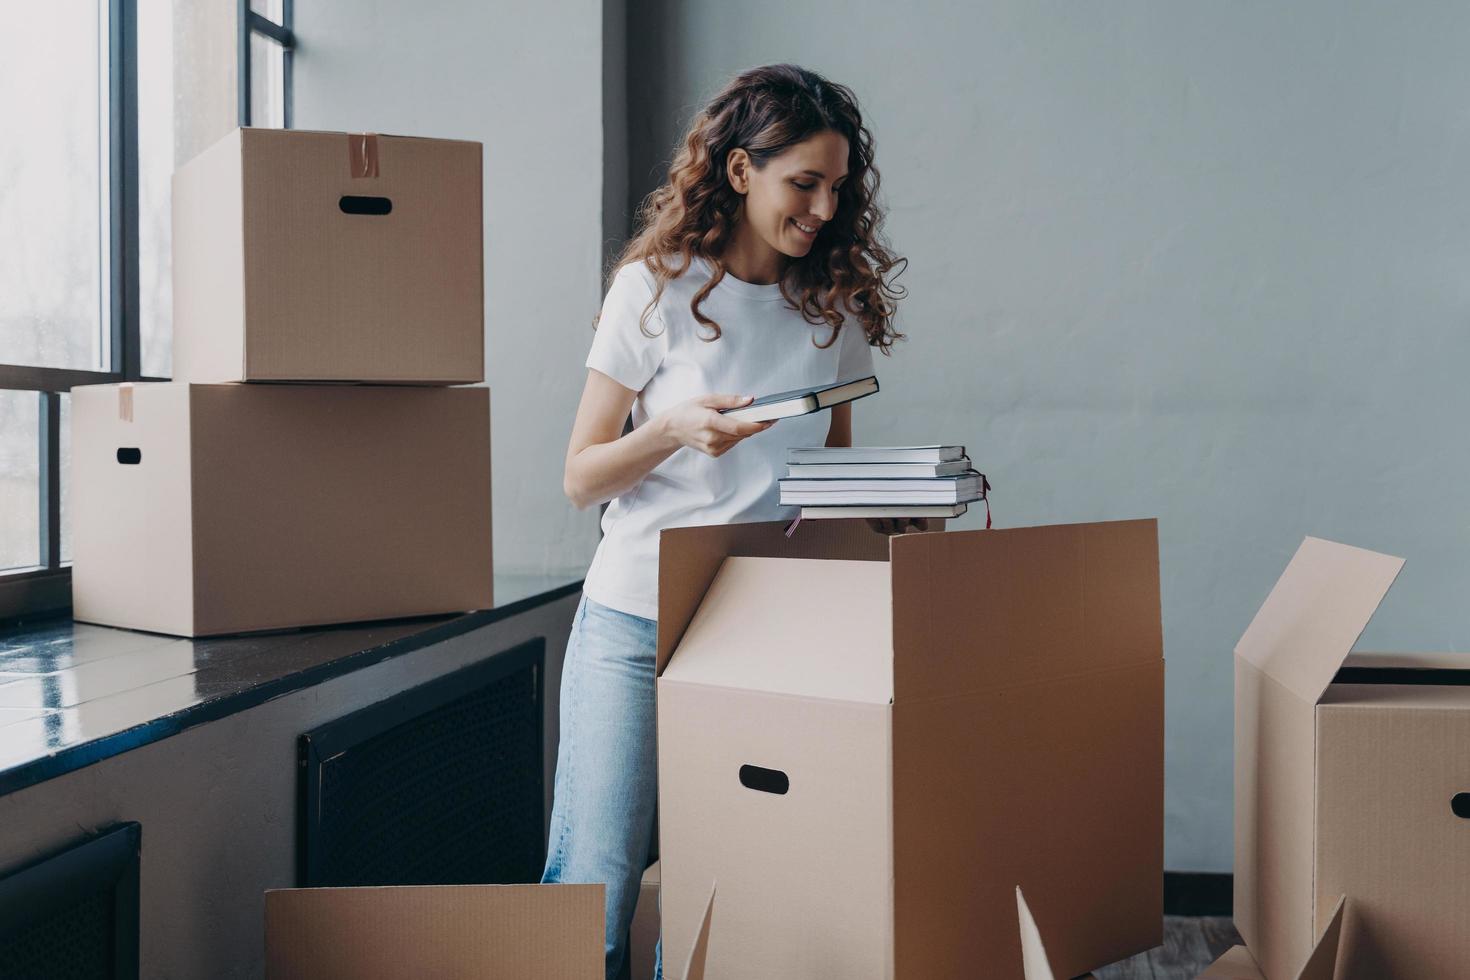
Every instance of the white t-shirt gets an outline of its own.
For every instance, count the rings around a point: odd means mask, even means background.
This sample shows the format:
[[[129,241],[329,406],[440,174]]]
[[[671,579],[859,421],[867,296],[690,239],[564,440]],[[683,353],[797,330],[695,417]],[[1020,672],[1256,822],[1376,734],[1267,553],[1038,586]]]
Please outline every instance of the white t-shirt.
[[[860,324],[850,315],[835,343],[819,349],[831,336],[830,326],[809,323],[782,298],[779,285],[748,284],[727,274],[701,304],[701,311],[720,325],[721,338],[709,342],[710,330],[695,320],[689,307],[693,295],[709,278],[710,268],[697,258],[684,276],[670,282],[647,321],[648,336],[640,331],[639,318],[653,294],[654,277],[643,262],[630,264],[619,270],[605,299],[586,365],[639,393],[631,412],[635,428],[677,404],[705,394],[762,395],[804,387],[826,385],[873,375],[873,358]],[[649,619],[657,619],[658,534],[670,527],[794,519],[799,509],[780,506],[777,480],[785,474],[788,447],[825,445],[831,419],[829,410],[779,421],[765,431],[742,440],[718,459],[682,446],[630,490],[610,502],[602,520],[603,537],[584,581],[585,595],[604,606]]]

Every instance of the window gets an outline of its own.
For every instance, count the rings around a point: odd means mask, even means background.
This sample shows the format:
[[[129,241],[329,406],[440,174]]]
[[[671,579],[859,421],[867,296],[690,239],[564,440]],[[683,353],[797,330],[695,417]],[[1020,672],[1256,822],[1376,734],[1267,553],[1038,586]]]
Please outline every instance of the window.
[[[0,128],[0,176],[6,191],[0,198],[0,342],[0,618],[65,608],[70,602],[71,535],[67,522],[70,389],[77,385],[167,378],[172,369],[170,179],[174,169],[242,123],[285,126],[290,117],[291,0],[237,0],[238,6],[211,0],[50,0],[15,6],[0,43]]]
[[[243,125],[288,129],[291,124],[291,65],[294,37],[291,30],[293,0],[241,0],[245,21],[241,35],[245,40],[240,51],[242,68],[240,117]]]

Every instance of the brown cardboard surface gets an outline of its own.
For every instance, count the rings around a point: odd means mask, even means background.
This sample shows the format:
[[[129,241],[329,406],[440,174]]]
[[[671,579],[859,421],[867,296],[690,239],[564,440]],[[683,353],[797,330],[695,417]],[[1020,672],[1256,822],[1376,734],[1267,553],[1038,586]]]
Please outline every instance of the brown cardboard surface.
[[[1282,976],[1304,957],[1317,926],[1341,934],[1338,976],[1348,978],[1413,977],[1417,980],[1461,978],[1470,960],[1470,852],[1465,846],[1466,819],[1456,816],[1450,801],[1470,786],[1470,767],[1463,750],[1470,738],[1470,689],[1452,675],[1470,666],[1466,654],[1362,654],[1347,658],[1352,667],[1406,668],[1398,684],[1391,669],[1374,676],[1375,684],[1329,683],[1403,562],[1395,558],[1308,538],[1252,624],[1237,656],[1236,797],[1236,924],[1266,976]],[[1352,894],[1353,910],[1345,916],[1332,906],[1337,895]],[[1426,683],[1425,669],[1446,672],[1445,684]],[[1312,965],[1323,977],[1331,975],[1321,952]]]
[[[717,887],[717,883],[712,885],[699,929],[692,943],[689,956],[683,971],[684,980],[705,980],[707,963],[708,942]]]
[[[1345,896],[1339,895],[1324,927],[1299,975],[1297,980],[1334,980],[1341,951],[1340,944],[1346,900]],[[1413,971],[1399,971],[1396,965],[1395,976],[1418,976]],[[1388,975],[1379,973],[1372,976],[1382,977]],[[1462,959],[1458,965],[1465,965]],[[1326,909],[1325,902],[1321,907]]]
[[[1315,707],[1403,565],[1403,560],[1308,536],[1271,591],[1236,648],[1235,801],[1235,922],[1265,974],[1279,977],[1305,958],[1313,943],[1314,809],[1317,754]]]
[[[1384,708],[1465,710],[1470,702],[1470,685],[1464,684],[1335,684],[1328,688],[1319,704],[1317,713],[1320,718],[1328,706],[1368,709]],[[1461,676],[1470,678],[1470,671]]]
[[[664,679],[737,688],[744,690],[889,704],[893,694],[893,664],[890,644],[873,642],[873,638],[891,635],[891,606],[884,599],[890,584],[887,564],[861,561],[735,557],[726,558],[685,633],[677,656],[664,671]],[[781,609],[781,615],[752,615],[752,609]]]
[[[1291,976],[1299,980],[1331,980],[1342,975],[1338,967],[1340,956],[1340,938],[1346,904],[1345,896],[1338,897],[1325,927],[1321,932],[1300,969],[1280,976]],[[1271,975],[1264,973],[1246,946],[1236,946],[1229,949],[1199,976],[1199,980],[1269,980]],[[1385,973],[1374,976],[1385,977],[1390,974]]]
[[[976,963],[995,964],[995,975],[1020,977],[1022,966],[1006,882],[1023,882],[1040,914],[1084,923],[1052,952],[1069,976],[1150,947],[1162,939],[1162,663],[1155,523],[1141,521],[1014,531],[879,537],[864,526],[832,529],[793,545],[775,524],[669,530],[661,538],[659,727],[661,848],[665,937],[692,935],[708,881],[720,881],[720,909],[710,935],[710,974],[720,977],[970,977]],[[844,656],[816,640],[822,628],[848,645],[865,644],[863,664],[893,658],[894,704],[853,701]],[[787,774],[790,789],[782,795],[746,788],[738,774],[746,764]],[[760,664],[683,672],[684,641],[694,658],[755,656]],[[830,580],[796,560],[782,573],[763,563],[724,562],[727,557],[823,559],[836,570]],[[892,630],[885,634],[859,605],[881,602],[888,577]],[[706,630],[700,602],[721,575]],[[880,561],[891,542],[893,561],[861,569],[848,563]],[[839,583],[835,589],[797,588],[812,581]],[[799,669],[779,662],[781,657],[811,660]]]
[[[660,921],[658,903],[660,866],[656,863],[644,871],[640,885],[639,895],[630,929],[629,954],[633,980],[644,980],[653,976],[656,945],[659,939]]]
[[[73,387],[70,519],[72,523],[74,616],[79,620],[188,635],[192,630],[194,554],[189,520],[179,518],[192,512],[189,454],[179,450],[191,444],[187,386],[139,386],[141,398],[132,384]],[[143,456],[138,465],[119,464],[118,448],[137,448]]]
[[[1246,946],[1234,946],[1225,952],[1199,976],[1198,980],[1266,980]]]
[[[1019,921],[1024,980],[1056,980],[1049,961],[1040,933],[1033,916],[1023,896],[1022,889],[1018,886],[1016,890],[1016,901]],[[1089,973],[1072,980],[1094,980],[1093,974]]]
[[[235,380],[241,376],[245,358],[245,287],[244,214],[240,189],[242,185],[241,130],[236,130],[218,141],[172,175],[171,237],[173,334],[171,344],[173,380]]]
[[[1354,980],[1385,977],[1439,978],[1464,977],[1470,969],[1470,820],[1454,815],[1450,799],[1470,788],[1470,687],[1373,686],[1367,691],[1340,684],[1328,693],[1344,689],[1359,697],[1323,705],[1317,710],[1318,777],[1315,897],[1319,920],[1337,894],[1353,895],[1353,910],[1343,936],[1345,977]]]
[[[1159,661],[1162,657],[1156,525],[1153,520],[901,536],[892,545],[896,699],[944,696],[1003,687],[1087,671]]]
[[[1049,960],[1060,976],[1072,977],[1162,943],[1163,817],[1163,662],[1159,661],[994,692],[895,705],[893,730],[895,957],[897,977],[961,977],[957,963],[986,962],[995,977],[1020,977],[1024,971],[1014,923],[1013,882],[1020,882],[1039,923],[1067,923],[1066,932],[1047,931]]]
[[[1309,705],[1315,703],[1332,680],[1401,569],[1404,560],[1308,536],[1302,544],[1237,645],[1236,655],[1257,667]]]
[[[355,381],[436,384],[483,381],[483,317],[482,146],[473,142],[376,135],[378,169],[372,177],[353,173],[349,134],[244,128],[180,169],[174,181],[174,250],[186,260],[175,272],[174,334],[186,338],[175,354],[176,381]],[[346,214],[338,204],[345,196],[389,199],[392,210],[380,215]]]
[[[852,980],[891,977],[892,891],[889,706],[754,693],[733,699],[727,690],[700,684],[682,684],[663,678],[658,691],[660,856],[665,969],[685,961],[707,904],[711,881],[719,881],[719,910],[709,930],[709,975],[724,980],[786,976],[815,980]],[[744,764],[779,770],[789,777],[789,791],[781,796],[745,787],[738,777]]]
[[[485,388],[138,385],[134,391],[135,423],[118,425],[113,386],[81,391],[73,429],[89,481],[73,491],[107,520],[87,519],[76,527],[75,615],[81,620],[189,635],[204,635],[488,608],[493,601],[490,520],[489,393]],[[140,465],[120,466],[114,457],[118,439],[146,444]]]
[[[603,975],[604,886],[600,885],[480,885],[291,889],[267,891],[265,898],[266,938],[266,975],[269,980],[401,980],[412,976],[444,980],[586,980]]]
[[[889,556],[889,536],[873,530],[865,521],[826,520],[802,522],[789,539],[784,535],[784,522],[766,522],[665,529],[660,536],[659,605],[657,648],[657,672],[662,673],[725,557],[732,555],[764,557],[818,558],[887,561]]]
[[[1235,838],[1234,919],[1236,928],[1268,974],[1284,976],[1305,958],[1312,942],[1312,853],[1315,761],[1314,708],[1244,659],[1235,659]]]

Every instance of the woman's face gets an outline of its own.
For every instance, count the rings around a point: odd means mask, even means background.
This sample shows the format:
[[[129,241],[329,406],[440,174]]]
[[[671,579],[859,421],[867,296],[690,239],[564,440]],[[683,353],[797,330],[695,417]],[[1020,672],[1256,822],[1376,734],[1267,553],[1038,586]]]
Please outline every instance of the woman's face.
[[[733,187],[744,195],[743,221],[770,247],[789,257],[800,258],[810,250],[822,227],[835,213],[839,190],[846,179],[849,148],[847,138],[833,131],[824,131],[790,147],[768,160],[764,168],[756,169],[742,150],[731,154],[730,176]]]

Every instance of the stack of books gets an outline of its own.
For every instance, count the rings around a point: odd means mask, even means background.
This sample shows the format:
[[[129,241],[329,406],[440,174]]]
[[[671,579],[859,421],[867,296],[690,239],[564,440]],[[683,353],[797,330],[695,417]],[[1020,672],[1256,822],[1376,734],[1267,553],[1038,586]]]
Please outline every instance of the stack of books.
[[[973,469],[963,446],[929,446],[891,447],[823,447],[795,448],[788,450],[788,476],[780,481],[780,503],[784,506],[801,506],[801,518],[953,518],[966,513],[968,503],[986,499],[990,486],[985,476]]]

